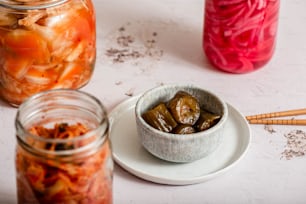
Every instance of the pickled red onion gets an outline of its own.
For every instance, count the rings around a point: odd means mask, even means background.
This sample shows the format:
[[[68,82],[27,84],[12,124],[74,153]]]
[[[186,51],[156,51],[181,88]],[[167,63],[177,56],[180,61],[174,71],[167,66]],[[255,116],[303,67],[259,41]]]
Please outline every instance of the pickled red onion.
[[[273,55],[276,41],[277,22],[278,20],[279,0],[206,0],[205,11],[205,19],[203,41],[203,48],[208,59],[212,64],[223,71],[235,73],[246,73],[257,69],[267,63]]]

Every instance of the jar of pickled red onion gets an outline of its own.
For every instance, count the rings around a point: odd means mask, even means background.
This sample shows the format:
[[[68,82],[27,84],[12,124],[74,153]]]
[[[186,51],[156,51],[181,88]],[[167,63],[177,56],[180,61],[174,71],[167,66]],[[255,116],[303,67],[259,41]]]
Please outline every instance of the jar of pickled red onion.
[[[13,106],[17,106],[30,96],[41,91],[52,89],[63,88],[77,89],[83,86],[89,82],[94,68],[96,53],[96,35],[95,14],[93,4],[90,0],[0,0],[0,98],[6,101]]]
[[[19,204],[31,203],[32,204],[69,204],[73,203],[112,204],[112,189],[113,163],[108,135],[109,127],[109,123],[106,111],[102,104],[94,97],[86,93],[75,90],[58,89],[41,92],[32,96],[20,105],[16,117],[15,123],[17,140],[16,155],[17,195]]]
[[[203,38],[203,49],[208,60],[217,68],[226,72],[235,73],[247,73],[258,69],[266,64],[271,58],[275,50],[280,0],[206,0],[205,5],[205,16]]]

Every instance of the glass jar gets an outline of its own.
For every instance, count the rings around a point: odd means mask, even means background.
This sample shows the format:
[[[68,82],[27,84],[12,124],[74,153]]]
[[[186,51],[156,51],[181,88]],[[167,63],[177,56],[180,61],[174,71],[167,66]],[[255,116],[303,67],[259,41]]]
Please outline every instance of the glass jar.
[[[96,35],[95,14],[93,5],[91,0],[0,0],[0,97],[12,105],[17,106],[30,96],[41,91],[52,89],[62,88],[77,89],[87,84],[91,77],[94,67],[96,55]]]
[[[211,63],[217,68],[226,72],[235,73],[246,73],[256,70],[266,64],[271,58],[275,50],[278,19],[280,0],[206,0],[205,7],[205,16],[203,38],[203,48],[206,56]]]
[[[112,204],[112,189],[113,163],[108,135],[109,125],[107,114],[104,107],[97,99],[90,95],[76,90],[69,90],[59,89],[57,90],[50,90],[33,95],[20,105],[17,113],[15,122],[17,142],[16,153],[16,166],[18,203],[21,204],[29,203],[34,204],[84,204]]]

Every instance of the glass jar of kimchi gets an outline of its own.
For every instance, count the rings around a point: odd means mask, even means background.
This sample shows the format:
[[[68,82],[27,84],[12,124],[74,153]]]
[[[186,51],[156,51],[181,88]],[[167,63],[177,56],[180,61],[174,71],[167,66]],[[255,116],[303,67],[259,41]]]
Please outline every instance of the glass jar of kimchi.
[[[266,64],[271,58],[275,50],[278,19],[280,0],[206,0],[205,7],[205,16],[203,38],[203,48],[206,56],[213,65],[223,71],[233,73],[246,73],[256,70]]]
[[[77,89],[83,86],[90,80],[94,67],[96,55],[96,35],[95,14],[93,5],[91,0],[0,0],[0,97],[12,105],[17,106],[30,96],[41,91],[52,89],[62,88]]]
[[[15,122],[17,142],[16,153],[16,166],[18,203],[22,204],[26,203],[37,204],[108,204],[112,204],[112,191],[113,163],[108,135],[109,127],[109,123],[106,111],[102,104],[94,97],[86,93],[77,90],[67,89],[58,89],[41,92],[32,96],[19,106]]]

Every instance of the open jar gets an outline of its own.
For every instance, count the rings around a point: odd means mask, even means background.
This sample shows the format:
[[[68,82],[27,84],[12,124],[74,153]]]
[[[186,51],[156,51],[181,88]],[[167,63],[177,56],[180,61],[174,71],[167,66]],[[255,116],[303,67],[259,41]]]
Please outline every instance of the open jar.
[[[27,98],[32,95],[39,92],[51,89],[64,88],[77,89],[88,83],[91,77],[94,67],[96,55],[96,35],[95,14],[93,5],[91,0],[0,0],[0,97],[13,106],[18,106]]]
[[[59,89],[42,92],[32,96],[19,106],[15,122],[17,142],[16,155],[17,192],[19,204],[29,203],[34,204],[69,204],[73,203],[100,204],[112,204],[112,189],[113,163],[110,144],[108,136],[109,127],[109,123],[106,111],[102,104],[94,97],[86,93],[75,90],[69,90]]]
[[[205,16],[203,38],[203,48],[207,58],[215,67],[223,71],[233,73],[246,73],[256,70],[266,64],[272,58],[275,48],[280,0],[223,0],[205,0]]]

